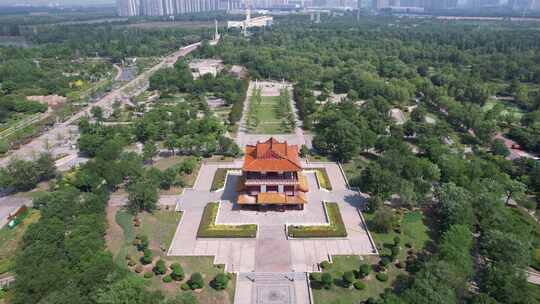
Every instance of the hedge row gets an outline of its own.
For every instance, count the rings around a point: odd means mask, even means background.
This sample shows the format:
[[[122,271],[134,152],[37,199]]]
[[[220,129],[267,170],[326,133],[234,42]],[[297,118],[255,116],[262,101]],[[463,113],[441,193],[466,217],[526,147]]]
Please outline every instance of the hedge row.
[[[324,168],[318,168],[314,169],[316,173],[318,181],[319,181],[319,186],[324,189],[331,191],[332,190],[332,186],[326,169]]]
[[[257,231],[257,225],[253,224],[245,225],[216,225],[215,223],[219,207],[219,203],[214,202],[207,204],[204,210],[200,225],[197,234],[197,238],[252,238],[256,237]]]
[[[288,226],[288,236],[295,238],[320,238],[343,237],[347,237],[347,232],[337,203],[325,203],[325,204],[330,225],[326,226],[321,225],[313,226]]]

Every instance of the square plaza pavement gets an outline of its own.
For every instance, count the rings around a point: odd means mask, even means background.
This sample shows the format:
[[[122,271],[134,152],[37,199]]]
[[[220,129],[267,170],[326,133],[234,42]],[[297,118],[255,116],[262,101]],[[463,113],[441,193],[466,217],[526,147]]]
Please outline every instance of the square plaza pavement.
[[[359,211],[365,203],[365,198],[357,192],[349,190],[337,164],[331,163],[314,163],[304,164],[306,170],[323,167],[327,170],[333,190],[327,191],[318,189],[314,174],[307,173],[310,189],[308,196],[308,207],[304,211],[269,212],[243,211],[237,210],[235,188],[235,173],[230,174],[224,190],[213,192],[209,190],[215,171],[219,168],[240,168],[240,163],[222,163],[218,164],[203,164],[193,190],[188,188],[180,198],[177,209],[184,212],[168,252],[171,256],[215,256],[215,263],[226,265],[227,272],[253,272],[258,268],[267,272],[281,272],[286,271],[307,272],[316,271],[318,263],[328,259],[332,255],[367,255],[377,253],[368,235],[367,229]],[[285,224],[322,224],[326,223],[321,201],[338,202],[349,236],[342,239],[287,239],[285,235]],[[196,235],[205,205],[209,202],[221,202],[220,210],[217,219],[217,223],[253,223],[258,224],[259,233],[257,239],[197,239]],[[277,265],[275,269],[270,266],[264,266],[264,259],[259,259],[264,251],[272,246],[282,249],[282,260],[271,263]]]

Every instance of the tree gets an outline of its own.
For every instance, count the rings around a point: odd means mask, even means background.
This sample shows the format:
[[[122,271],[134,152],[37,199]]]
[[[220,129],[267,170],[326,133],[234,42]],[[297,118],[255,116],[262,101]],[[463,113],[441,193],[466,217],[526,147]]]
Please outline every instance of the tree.
[[[347,120],[342,118],[334,123],[332,126],[322,128],[322,126],[317,127],[319,130],[313,140],[314,148],[321,152],[330,155],[341,161],[348,161],[357,153],[358,153],[362,144],[360,140],[362,135],[358,127]]]
[[[372,220],[371,223],[374,230],[381,233],[387,233],[395,227],[397,223],[397,217],[391,209],[384,207],[376,211]]]
[[[500,155],[501,156],[506,157],[510,155],[510,151],[509,150],[506,146],[503,140],[499,139],[496,139],[492,141],[491,148],[492,152],[496,155]]]
[[[91,113],[94,119],[98,122],[102,122],[104,118],[103,115],[103,110],[101,107],[97,106],[93,106],[91,109]]]
[[[461,225],[472,226],[474,219],[473,208],[472,210],[471,194],[464,188],[458,186],[453,183],[444,183],[436,192],[436,196],[439,202],[437,208],[439,215],[440,213],[441,227],[441,231],[446,231],[450,226],[458,224]]]
[[[143,150],[143,158],[145,161],[149,161],[152,162],[152,160],[158,153],[158,148],[156,144],[152,141],[148,141],[144,143]]]
[[[346,271],[343,275],[343,280],[344,286],[348,288],[349,287],[353,284],[356,279],[353,272],[351,271]]]
[[[145,179],[140,179],[135,182],[127,187],[128,193],[128,208],[134,213],[136,213],[144,210],[149,212],[153,211],[156,207],[157,202],[159,197],[158,192],[154,184]]]
[[[122,304],[126,303],[135,304],[160,304],[164,299],[163,295],[158,292],[150,292],[143,286],[145,285],[144,281],[140,278],[132,276],[128,276],[114,283],[109,286],[98,291],[96,297],[96,302],[99,304]]]

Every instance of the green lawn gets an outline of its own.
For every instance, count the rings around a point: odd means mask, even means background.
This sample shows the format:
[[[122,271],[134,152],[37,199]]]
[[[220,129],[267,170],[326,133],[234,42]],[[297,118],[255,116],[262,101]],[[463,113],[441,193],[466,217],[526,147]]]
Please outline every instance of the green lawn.
[[[160,258],[165,260],[167,265],[177,262],[180,263],[185,273],[185,279],[180,282],[163,283],[162,276],[153,276],[152,278],[146,279],[148,288],[152,290],[161,290],[168,296],[173,297],[177,294],[182,293],[192,293],[197,298],[199,303],[215,303],[232,304],[234,300],[235,283],[235,279],[231,280],[227,289],[223,291],[219,291],[210,287],[210,283],[218,273],[223,272],[223,265],[213,265],[213,257],[172,257],[166,256],[165,252],[159,248],[163,245],[168,249],[177,227],[179,221],[181,217],[181,213],[170,211],[155,211],[153,214],[147,213],[138,214],[142,224],[138,227],[134,227],[133,222],[133,215],[123,210],[116,212],[116,221],[123,230],[123,244],[115,257],[115,262],[119,265],[124,268],[133,270],[134,267],[128,267],[126,259],[127,254],[135,257],[140,256],[132,242],[138,234],[146,234],[150,242],[150,248],[155,256],[154,262]],[[202,273],[205,283],[204,290],[195,292],[189,291],[182,291],[180,285],[188,280],[191,275],[196,272]],[[144,266],[144,270],[140,275],[132,271],[132,275],[142,276],[143,273],[151,271],[152,265]]]
[[[389,279],[387,282],[380,282],[375,277],[376,272],[372,270],[368,276],[362,279],[357,277],[357,279],[363,282],[366,287],[362,290],[357,290],[353,287],[347,288],[342,287],[342,277],[345,271],[358,271],[361,264],[366,264],[373,265],[378,262],[378,258],[374,257],[344,256],[333,256],[333,263],[330,268],[323,271],[331,274],[334,281],[334,283],[331,289],[321,289],[314,285],[312,289],[314,300],[314,304],[356,304],[366,300],[370,297],[377,298],[386,288],[390,288],[397,277],[402,271],[391,265],[387,272]]]
[[[30,224],[37,222],[40,216],[39,211],[30,208],[30,211],[20,224],[13,228],[3,227],[5,228],[0,229],[0,275],[5,273],[11,271],[14,263],[14,260],[18,245],[27,229]]]
[[[415,211],[413,212],[406,212],[401,218],[401,232],[399,235],[395,230],[388,233],[378,233],[371,229],[370,232],[378,248],[381,255],[389,253],[386,244],[391,244],[396,236],[399,236],[403,245],[409,243],[417,250],[423,249],[431,239],[428,233],[430,231],[424,222],[424,217],[421,211]],[[373,218],[373,214],[367,213],[363,213],[369,228],[371,219]],[[402,259],[406,257],[406,250],[401,250],[400,254],[397,258]]]
[[[314,226],[294,226],[292,225],[288,226],[288,236],[295,238],[319,238],[342,237],[346,237],[347,233],[346,228],[343,222],[339,207],[337,203],[329,203],[325,202],[325,204],[330,224],[329,226],[316,225]]]
[[[512,113],[517,119],[521,119],[524,113],[523,110],[519,109],[517,106],[510,102],[506,101],[499,101],[491,99],[485,103],[485,105],[481,108],[486,112],[494,108],[496,104],[501,104],[504,108],[501,113],[502,115],[506,115]]]
[[[379,262],[379,257],[373,256],[366,256],[361,258],[357,256],[333,256],[334,262],[329,269],[325,269],[324,272],[329,272],[332,276],[334,280],[334,284],[330,290],[313,288],[314,304],[330,304],[334,303],[345,304],[355,304],[365,300],[370,297],[377,298],[387,288],[393,288],[399,277],[405,277],[408,275],[406,271],[397,267],[393,262],[387,268],[388,281],[384,282],[378,281],[375,277],[376,273],[373,269],[375,265]],[[424,217],[421,211],[406,212],[401,218],[401,235],[394,231],[387,233],[377,233],[370,229],[370,231],[379,249],[381,255],[389,254],[390,250],[390,244],[393,244],[395,236],[400,236],[400,252],[397,258],[398,261],[405,261],[408,249],[405,244],[409,243],[416,252],[425,247],[430,241],[428,228],[424,223]],[[365,263],[373,266],[372,271],[366,278],[360,279],[367,287],[363,290],[357,290],[352,287],[348,289],[341,286],[341,279],[345,271],[357,271],[360,265]],[[364,213],[364,216],[368,222],[373,218],[373,214]]]
[[[258,125],[255,127],[249,128],[249,133],[256,134],[278,134],[291,133],[292,129],[288,126],[283,123],[284,117],[279,117],[279,104],[280,96],[262,96],[262,101],[260,104],[256,105],[257,111],[256,115],[250,112],[248,115],[256,116],[259,121]]]
[[[239,225],[216,225],[215,223],[220,203],[214,202],[206,204],[203,214],[197,233],[197,238],[252,238],[256,237],[257,231],[257,225],[253,224]]]

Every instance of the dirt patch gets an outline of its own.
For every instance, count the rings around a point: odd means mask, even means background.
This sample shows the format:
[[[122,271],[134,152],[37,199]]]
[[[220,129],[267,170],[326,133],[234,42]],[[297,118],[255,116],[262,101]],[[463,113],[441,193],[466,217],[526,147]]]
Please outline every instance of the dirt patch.
[[[67,101],[67,98],[62,96],[56,95],[49,95],[43,96],[27,96],[27,100],[34,101],[46,104],[49,106],[47,107],[53,108],[57,107],[63,104]]]

